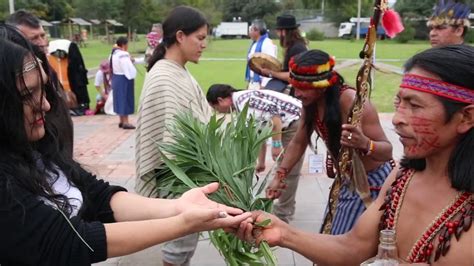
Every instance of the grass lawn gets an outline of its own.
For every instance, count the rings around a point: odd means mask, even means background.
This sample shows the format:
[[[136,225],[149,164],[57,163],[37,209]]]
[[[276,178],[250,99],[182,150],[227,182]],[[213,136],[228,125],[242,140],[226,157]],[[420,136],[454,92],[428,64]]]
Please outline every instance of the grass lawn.
[[[244,80],[246,62],[245,60],[250,42],[247,38],[242,40],[209,40],[207,48],[198,64],[188,63],[187,67],[205,91],[214,83],[224,83],[229,84],[239,89],[243,89],[247,86]],[[429,48],[429,44],[425,42],[414,42],[407,44],[400,44],[390,40],[377,41],[376,55],[378,60],[391,59],[383,63],[391,64],[399,67],[403,65],[404,61],[416,53]],[[388,74],[376,72],[372,100],[379,112],[393,112],[393,99],[402,76],[395,74]],[[336,57],[337,63],[346,59],[356,59],[363,46],[363,40],[325,40],[310,42],[310,49],[321,49]],[[112,46],[97,40],[87,42],[87,47],[81,49],[87,68],[94,68],[98,66],[100,61],[107,58]],[[138,74],[135,83],[135,101],[137,108],[146,69],[141,64],[138,68]],[[354,85],[358,66],[343,68],[340,72],[345,78],[347,83]],[[129,49],[131,53],[141,57],[145,47],[145,40],[142,36],[141,42],[129,43]],[[96,91],[91,80],[88,88],[92,106],[95,106]],[[283,55],[279,54],[280,60]],[[282,52],[279,46],[278,51]]]

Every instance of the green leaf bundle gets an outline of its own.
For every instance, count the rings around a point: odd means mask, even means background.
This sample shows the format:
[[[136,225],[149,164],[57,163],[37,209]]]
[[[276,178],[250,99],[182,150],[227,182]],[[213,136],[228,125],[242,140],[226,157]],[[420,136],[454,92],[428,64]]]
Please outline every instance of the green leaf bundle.
[[[211,200],[246,211],[261,210],[271,212],[272,200],[259,197],[266,185],[267,176],[259,179],[255,174],[255,167],[259,151],[268,138],[272,135],[272,129],[270,124],[263,124],[248,114],[248,105],[241,112],[232,115],[230,121],[225,124],[225,118],[217,118],[215,113],[208,123],[202,123],[188,112],[178,114],[168,129],[172,137],[172,142],[157,144],[165,164],[158,171],[156,177],[153,181],[157,190],[161,195],[174,196],[180,195],[191,188],[201,186],[213,182],[219,182],[220,186],[218,191],[210,195]],[[276,260],[271,250],[266,242],[262,242],[259,248],[240,240],[233,235],[226,233],[222,230],[217,230],[210,232],[210,240],[216,247],[229,265],[276,265]]]

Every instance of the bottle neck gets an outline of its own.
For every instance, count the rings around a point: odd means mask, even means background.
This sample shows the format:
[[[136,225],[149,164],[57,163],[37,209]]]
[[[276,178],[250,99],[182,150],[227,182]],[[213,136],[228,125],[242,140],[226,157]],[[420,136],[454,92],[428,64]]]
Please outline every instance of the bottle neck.
[[[398,259],[398,251],[396,246],[395,243],[380,243],[378,247],[377,259],[378,258],[389,258]]]
[[[377,257],[382,258],[392,258],[397,259],[398,257],[398,253],[396,243],[396,234],[394,230],[386,229],[381,231],[380,230],[378,253]]]

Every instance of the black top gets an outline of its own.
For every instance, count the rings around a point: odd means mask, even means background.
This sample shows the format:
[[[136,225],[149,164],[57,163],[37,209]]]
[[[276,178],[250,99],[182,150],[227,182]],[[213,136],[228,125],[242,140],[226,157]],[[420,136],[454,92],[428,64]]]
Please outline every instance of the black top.
[[[92,248],[94,253],[84,244],[73,230],[63,215],[57,210],[46,204],[37,196],[26,190],[16,183],[7,181],[6,176],[0,176],[0,265],[4,266],[9,265],[87,265],[107,259],[107,247],[104,223],[110,223],[115,222],[112,210],[110,206],[110,200],[113,194],[119,191],[126,191],[124,188],[110,185],[87,172],[83,171],[81,175],[87,185],[81,190],[84,200],[83,204],[77,216],[70,218],[71,223],[80,235]]]
[[[304,42],[296,42],[293,46],[289,47],[286,54],[285,55],[282,72],[288,72],[289,70],[289,62],[292,57],[300,53],[307,51],[307,48]],[[265,88],[266,89],[277,91],[283,93],[288,86],[288,81],[286,80],[281,80],[276,78],[272,78],[267,84]],[[295,88],[291,87],[289,93],[289,95],[294,97],[295,95],[294,89]]]
[[[307,51],[307,48],[304,42],[296,42],[293,46],[288,48],[287,52],[285,55],[283,66],[283,72],[288,72],[289,70],[289,62],[292,57],[302,52]]]

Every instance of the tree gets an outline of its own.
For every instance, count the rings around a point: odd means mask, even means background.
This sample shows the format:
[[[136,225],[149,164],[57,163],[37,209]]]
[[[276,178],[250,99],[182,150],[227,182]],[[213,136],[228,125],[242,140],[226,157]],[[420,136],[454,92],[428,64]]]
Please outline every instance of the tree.
[[[224,5],[222,21],[232,21],[233,19],[234,18],[243,17],[243,11],[244,7],[251,1],[247,0],[224,0],[225,4]]]
[[[398,0],[395,5],[394,7],[399,13],[402,17],[427,17],[431,16],[434,7],[436,3],[432,0],[420,0],[414,1],[402,0]]]
[[[85,1],[81,0],[77,1],[76,12],[76,16],[88,19],[97,19],[101,20],[114,18],[117,19],[120,13],[118,4],[116,6],[116,1],[112,0],[89,0]]]
[[[274,15],[278,12],[280,8],[278,4],[276,4],[274,0],[224,0],[223,21],[231,21],[235,18],[240,17],[242,21],[250,21],[257,18],[263,18]]]
[[[49,14],[50,8],[48,3],[44,3],[44,1],[32,0],[19,0],[15,1],[15,10],[23,9],[31,11],[34,14],[39,17],[43,19],[49,19]]]
[[[322,1],[326,3],[330,1],[320,0],[301,0],[302,5],[304,9],[317,9],[321,8]]]
[[[357,16],[358,1],[350,0],[334,0],[330,1],[326,1],[326,9],[327,7],[326,13],[330,21],[337,23],[350,20],[349,18]],[[374,2],[373,0],[361,0],[361,17],[368,17],[372,16],[373,12],[373,8]]]
[[[279,7],[275,2],[274,0],[252,0],[246,5],[245,5],[242,11],[244,21],[251,21],[258,18],[258,19],[262,19],[269,15],[275,14],[275,13],[279,11]]]

